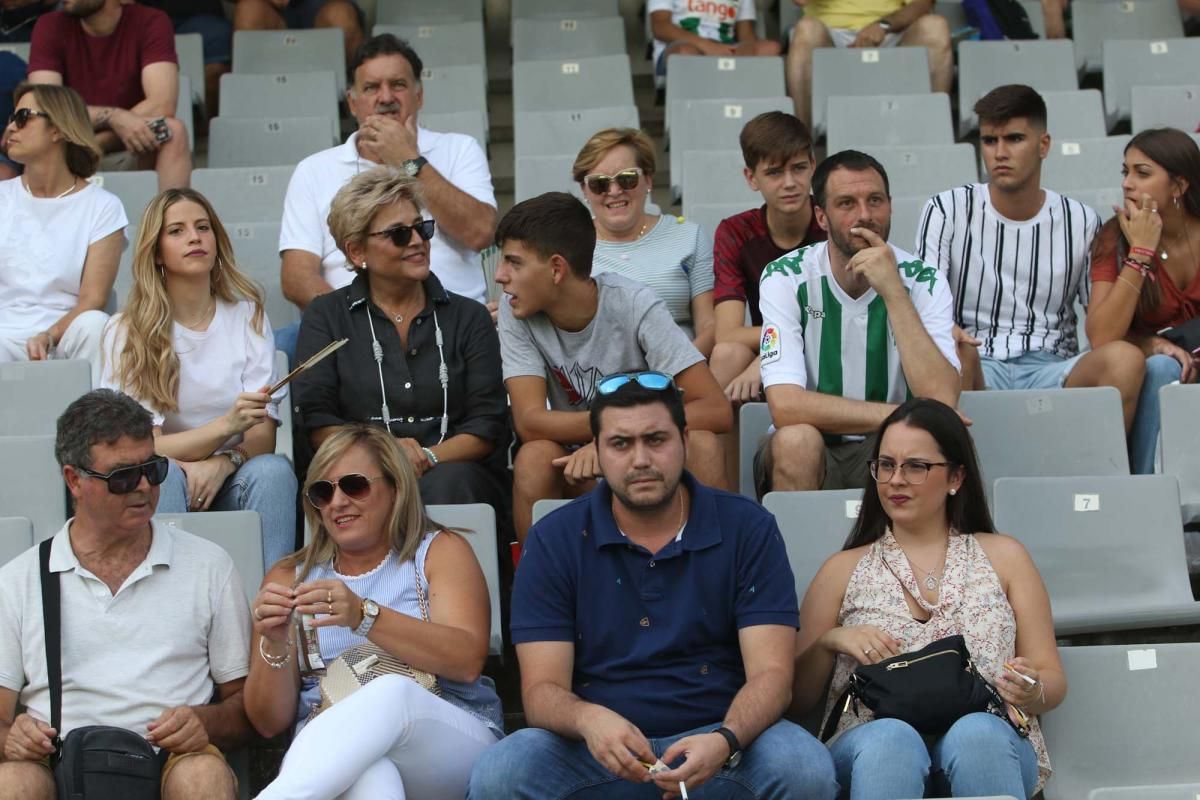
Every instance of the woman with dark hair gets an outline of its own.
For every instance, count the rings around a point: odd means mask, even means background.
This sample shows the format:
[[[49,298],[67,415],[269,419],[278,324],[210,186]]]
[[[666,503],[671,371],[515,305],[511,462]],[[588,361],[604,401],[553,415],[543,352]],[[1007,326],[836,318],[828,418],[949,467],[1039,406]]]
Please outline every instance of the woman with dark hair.
[[[803,601],[791,713],[799,716],[813,707],[833,673],[824,716],[837,715],[836,734],[829,744],[844,795],[857,800],[923,797],[928,789],[956,796],[1005,795],[1028,799],[1043,786],[1051,768],[1036,719],[1026,740],[1000,717],[982,711],[963,716],[940,738],[926,740],[909,724],[896,719],[878,719],[861,703],[834,708],[856,667],[911,652],[947,636],[963,634],[977,669],[1006,702],[1031,718],[1056,707],[1066,694],[1066,681],[1056,647],[1048,595],[1034,564],[1019,541],[994,532],[972,441],[958,413],[937,400],[917,398],[900,405],[880,426],[869,465],[878,489],[864,492],[861,514],[843,550],[828,559],[814,579]]]
[[[1156,334],[1200,316],[1200,148],[1191,136],[1177,129],[1148,129],[1134,136],[1126,147],[1122,169],[1124,206],[1102,227],[1093,245],[1091,298],[1086,319],[1087,336],[1094,347],[1123,338],[1140,347],[1147,356],[1146,372],[1130,437],[1131,465],[1136,474],[1152,473],[1160,425],[1159,388],[1176,381],[1194,382],[1200,374],[1200,357]]]

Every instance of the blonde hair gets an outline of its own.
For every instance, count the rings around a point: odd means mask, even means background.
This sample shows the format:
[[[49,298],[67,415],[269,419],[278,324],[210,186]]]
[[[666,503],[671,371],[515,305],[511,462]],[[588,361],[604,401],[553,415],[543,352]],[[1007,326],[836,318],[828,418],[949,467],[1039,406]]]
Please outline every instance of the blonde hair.
[[[142,215],[132,263],[133,283],[121,318],[125,339],[114,371],[119,385],[129,394],[163,412],[178,410],[178,393],[180,377],[180,362],[174,347],[172,332],[173,321],[170,300],[166,290],[166,276],[158,264],[159,240],[164,227],[167,209],[179,202],[192,201],[203,208],[211,224],[216,242],[216,259],[210,275],[210,293],[216,300],[231,303],[246,299],[255,306],[251,322],[256,333],[263,334],[263,291],[237,268],[230,239],[210,203],[201,193],[189,188],[165,190],[150,202]],[[102,353],[103,359],[116,354]]]
[[[330,232],[340,250],[346,257],[348,270],[357,271],[361,266],[354,264],[349,252],[349,244],[364,246],[370,224],[380,210],[402,201],[411,202],[418,211],[422,210],[422,196],[418,180],[393,167],[380,166],[358,174],[338,191],[333,199],[327,221]]]
[[[65,160],[70,173],[81,178],[89,178],[97,171],[102,152],[93,130],[84,101],[74,89],[60,85],[23,83],[17,87],[14,93],[14,103],[18,103],[24,95],[32,93],[41,111],[47,115],[48,122],[58,130],[63,139]]]
[[[619,146],[630,146],[635,152],[636,164],[648,178],[653,176],[656,168],[655,151],[653,142],[647,134],[640,130],[631,128],[608,128],[595,133],[584,145],[577,156],[572,169],[573,182],[580,183],[610,151]]]
[[[360,446],[369,452],[378,466],[383,478],[396,491],[387,523],[386,536],[390,546],[402,563],[412,559],[426,533],[442,528],[427,516],[414,470],[395,439],[385,428],[356,423],[340,427],[322,443],[309,466],[303,489],[305,518],[309,528],[313,533],[311,541],[305,547],[282,560],[280,564],[294,568],[298,566],[297,582],[301,582],[317,564],[331,563],[339,548],[325,528],[321,513],[306,499],[309,488],[324,476],[331,466],[353,447]]]

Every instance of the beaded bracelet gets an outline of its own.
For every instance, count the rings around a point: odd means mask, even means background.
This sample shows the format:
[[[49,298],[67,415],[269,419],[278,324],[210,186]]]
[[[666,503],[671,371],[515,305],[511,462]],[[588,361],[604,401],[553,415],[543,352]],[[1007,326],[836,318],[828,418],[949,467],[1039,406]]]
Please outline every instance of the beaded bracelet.
[[[260,636],[258,648],[260,656],[267,666],[275,670],[283,669],[291,660],[291,653],[294,642],[290,637],[287,641],[287,653],[282,656],[275,656],[268,654],[265,648],[265,637]]]
[[[429,461],[432,467],[437,467],[439,460],[435,453],[428,447],[422,447],[421,449]]]

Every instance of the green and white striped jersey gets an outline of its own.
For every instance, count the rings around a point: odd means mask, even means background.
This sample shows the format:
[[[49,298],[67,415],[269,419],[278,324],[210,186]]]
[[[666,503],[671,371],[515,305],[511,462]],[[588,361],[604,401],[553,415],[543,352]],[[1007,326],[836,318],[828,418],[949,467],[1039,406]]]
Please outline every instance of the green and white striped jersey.
[[[763,386],[790,384],[832,395],[875,402],[901,403],[907,398],[908,390],[884,301],[872,288],[856,299],[849,296],[832,276],[826,241],[795,250],[771,262],[764,270],[760,282],[760,303],[763,319],[760,359]],[[959,369],[952,333],[952,297],[944,276],[912,255],[892,246],[902,281],[931,338],[949,362]]]

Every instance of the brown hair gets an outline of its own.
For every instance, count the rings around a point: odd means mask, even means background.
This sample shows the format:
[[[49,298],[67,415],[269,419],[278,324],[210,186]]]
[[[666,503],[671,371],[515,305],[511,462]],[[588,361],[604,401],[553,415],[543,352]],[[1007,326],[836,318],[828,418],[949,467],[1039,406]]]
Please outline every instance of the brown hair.
[[[782,165],[798,156],[805,155],[812,156],[812,138],[808,126],[792,114],[778,111],[772,111],[757,115],[742,128],[739,140],[746,167],[752,171],[762,162],[772,165]]]
[[[1047,125],[1047,109],[1044,100],[1039,93],[1029,86],[1021,84],[1008,84],[993,89],[976,102],[973,109],[981,122],[989,124],[1001,124],[1017,118],[1027,118],[1033,125],[1041,130],[1045,130]]]
[[[507,240],[516,241],[534,251],[541,259],[548,260],[556,253],[566,260],[573,275],[584,280],[591,274],[596,238],[595,226],[586,207],[573,195],[563,192],[549,192],[518,203],[504,215],[497,227],[494,244],[501,248]]]
[[[14,103],[18,103],[24,95],[32,93],[39,107],[48,117],[48,122],[58,130],[63,140],[66,164],[72,174],[81,178],[90,178],[97,171],[102,153],[91,124],[84,101],[76,91],[68,87],[49,84],[37,84],[23,83],[14,90]]]
[[[610,151],[619,146],[628,146],[634,149],[637,165],[648,178],[654,175],[656,167],[655,149],[653,142],[647,134],[640,130],[631,128],[608,128],[595,133],[582,147],[572,167],[573,182],[580,183]]]

